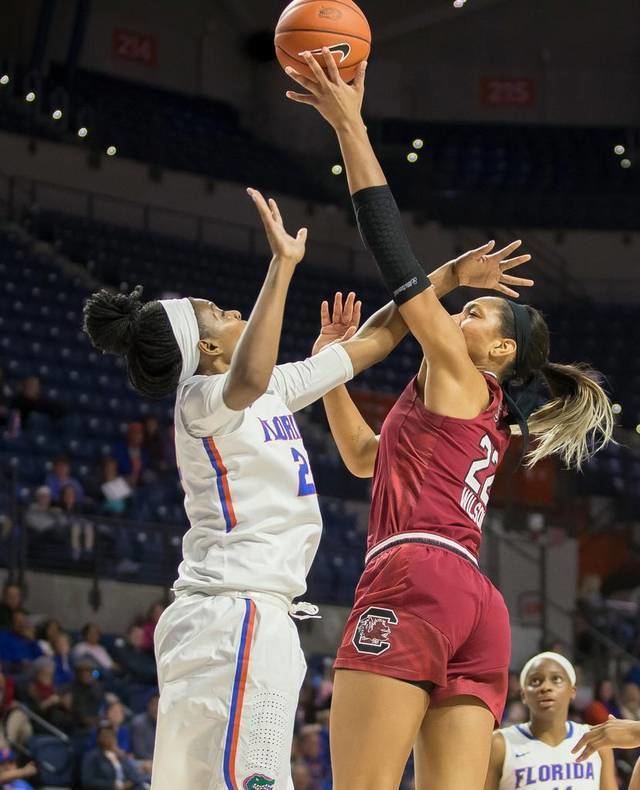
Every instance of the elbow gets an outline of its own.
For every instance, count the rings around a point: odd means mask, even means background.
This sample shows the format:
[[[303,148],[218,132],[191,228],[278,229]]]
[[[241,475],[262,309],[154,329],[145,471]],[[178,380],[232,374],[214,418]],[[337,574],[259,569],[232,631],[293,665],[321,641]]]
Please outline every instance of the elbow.
[[[353,476],[362,479],[367,479],[373,477],[374,468],[372,463],[370,463],[368,459],[360,458],[356,458],[354,459],[350,459],[346,464],[347,468]]]

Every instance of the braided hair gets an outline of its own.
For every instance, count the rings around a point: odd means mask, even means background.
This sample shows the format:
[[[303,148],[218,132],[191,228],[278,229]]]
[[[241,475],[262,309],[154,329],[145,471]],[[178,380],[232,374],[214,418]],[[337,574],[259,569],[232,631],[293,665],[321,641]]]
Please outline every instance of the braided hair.
[[[113,293],[103,289],[91,295],[85,303],[83,328],[95,348],[105,353],[110,353],[125,357],[129,380],[135,390],[140,394],[147,397],[157,399],[170,395],[176,391],[182,367],[182,356],[171,327],[167,313],[158,300],[143,303],[141,299],[143,288],[138,284],[130,294]]]

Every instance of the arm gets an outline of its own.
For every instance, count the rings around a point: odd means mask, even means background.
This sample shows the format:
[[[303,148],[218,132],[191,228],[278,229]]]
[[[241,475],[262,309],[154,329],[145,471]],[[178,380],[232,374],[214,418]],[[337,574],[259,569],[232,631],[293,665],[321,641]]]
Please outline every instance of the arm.
[[[475,416],[486,404],[488,397],[486,382],[469,357],[465,340],[459,326],[440,304],[435,291],[415,257],[403,229],[399,213],[367,135],[360,113],[364,92],[364,67],[360,71],[351,87],[340,78],[336,64],[329,51],[324,49],[327,76],[312,56],[306,52],[305,61],[315,77],[311,80],[288,68],[288,73],[300,84],[309,90],[311,94],[287,94],[291,99],[313,105],[335,129],[341,148],[358,221],[365,243],[370,249],[409,329],[419,342],[430,367],[424,401],[434,411],[462,418]],[[502,259],[515,246],[503,250]]]
[[[581,762],[589,758],[594,752],[609,748],[630,749],[640,748],[640,721],[618,720],[610,715],[608,721],[593,727],[589,732],[584,735],[572,750],[573,754],[578,754],[577,761]]]
[[[490,760],[486,779],[485,781],[484,790],[499,790],[500,781],[502,774],[505,756],[505,745],[504,738],[499,731],[495,731],[492,737]]]
[[[635,765],[629,785],[628,790],[640,790],[640,760],[638,760]]]
[[[305,254],[306,229],[300,229],[295,239],[286,233],[277,205],[273,199],[268,204],[257,190],[248,190],[260,214],[273,255],[267,276],[243,333],[234,352],[222,394],[224,402],[229,409],[240,411],[248,407],[265,392],[273,372],[279,347],[286,297],[295,267]]]
[[[616,775],[613,751],[610,749],[603,749],[600,753],[602,764],[599,790],[618,790],[618,785]]]

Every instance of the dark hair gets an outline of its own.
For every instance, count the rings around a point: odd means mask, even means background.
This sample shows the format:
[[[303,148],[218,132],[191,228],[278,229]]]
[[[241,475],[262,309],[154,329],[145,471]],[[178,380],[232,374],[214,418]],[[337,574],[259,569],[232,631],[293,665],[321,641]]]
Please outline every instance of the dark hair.
[[[106,353],[111,353],[126,357],[129,381],[137,392],[149,398],[162,398],[176,391],[182,367],[182,356],[172,330],[167,313],[158,301],[151,301],[143,304],[141,300],[142,286],[138,284],[130,294],[113,293],[105,289],[98,291],[87,299],[84,309],[84,330],[88,335],[94,347]]]
[[[530,335],[525,351],[519,355],[518,382],[535,391],[535,379],[541,379],[550,395],[544,404],[526,414],[529,432],[538,438],[537,446],[527,454],[527,466],[531,467],[541,459],[557,453],[568,467],[578,468],[612,439],[614,424],[613,412],[609,398],[599,382],[602,377],[588,366],[581,363],[571,364],[560,364],[549,361],[550,345],[549,330],[542,313],[529,305],[525,305],[530,322]],[[503,336],[516,339],[515,315],[506,298],[502,306],[501,329]],[[515,358],[514,363],[503,375],[503,383],[515,380]]]
[[[91,628],[97,628],[100,632],[100,627],[96,624],[98,623],[90,622],[84,625],[81,630],[81,635],[84,641],[87,637]]]

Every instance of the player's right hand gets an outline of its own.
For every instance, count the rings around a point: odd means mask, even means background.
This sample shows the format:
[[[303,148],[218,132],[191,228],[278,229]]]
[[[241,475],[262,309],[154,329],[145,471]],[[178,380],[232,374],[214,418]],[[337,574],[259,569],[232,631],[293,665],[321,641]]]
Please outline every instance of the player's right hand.
[[[360,322],[362,302],[356,299],[355,292],[350,292],[344,302],[342,292],[335,292],[333,310],[330,314],[328,301],[323,301],[321,305],[321,328],[320,333],[313,346],[312,355],[316,354],[321,350],[332,343],[345,341],[351,338],[357,331]]]
[[[275,200],[270,198],[268,203],[257,189],[248,188],[247,192],[255,204],[263,224],[271,250],[274,259],[294,265],[298,264],[304,257],[307,234],[307,228],[301,228],[294,237],[288,234],[284,227],[281,215]]]

